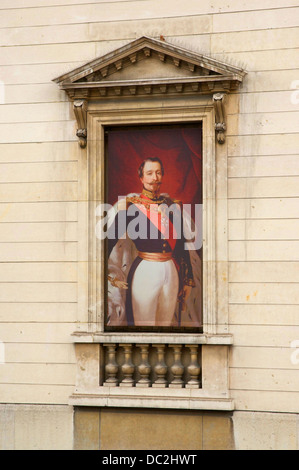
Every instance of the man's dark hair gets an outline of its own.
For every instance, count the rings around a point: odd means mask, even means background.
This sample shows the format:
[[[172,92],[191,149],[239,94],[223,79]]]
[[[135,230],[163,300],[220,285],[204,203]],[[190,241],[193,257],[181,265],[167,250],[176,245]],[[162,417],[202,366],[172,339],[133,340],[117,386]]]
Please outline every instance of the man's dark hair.
[[[142,162],[138,169],[138,174],[141,179],[143,176],[143,170],[146,162],[157,162],[160,164],[161,168],[162,176],[164,175],[164,168],[161,160],[157,157],[148,157]]]

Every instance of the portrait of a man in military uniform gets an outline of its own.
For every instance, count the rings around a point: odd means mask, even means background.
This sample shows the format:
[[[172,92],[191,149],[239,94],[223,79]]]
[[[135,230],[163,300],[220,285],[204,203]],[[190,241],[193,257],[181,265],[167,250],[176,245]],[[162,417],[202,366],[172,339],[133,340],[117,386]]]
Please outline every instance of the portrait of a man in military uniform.
[[[165,171],[163,162],[157,155],[145,157],[136,170],[140,184],[140,192],[130,193],[118,198],[110,213],[107,236],[107,293],[108,301],[106,325],[110,327],[156,327],[167,328],[200,326],[200,316],[199,305],[201,301],[201,261],[196,250],[190,250],[190,241],[186,236],[190,224],[186,227],[182,201],[174,198],[163,190]]]

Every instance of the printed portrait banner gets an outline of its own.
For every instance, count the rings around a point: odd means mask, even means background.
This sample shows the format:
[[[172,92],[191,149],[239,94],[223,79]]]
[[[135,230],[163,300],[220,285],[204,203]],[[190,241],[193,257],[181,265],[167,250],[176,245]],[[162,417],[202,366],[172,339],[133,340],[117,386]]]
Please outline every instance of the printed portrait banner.
[[[198,330],[202,325],[202,252],[201,248],[202,210],[202,133],[201,124],[190,125],[128,128],[112,128],[105,131],[106,142],[107,202],[105,209],[96,213],[100,219],[97,237],[106,239],[107,253],[107,299],[105,325],[106,330],[125,331],[136,330],[155,331],[191,329]]]

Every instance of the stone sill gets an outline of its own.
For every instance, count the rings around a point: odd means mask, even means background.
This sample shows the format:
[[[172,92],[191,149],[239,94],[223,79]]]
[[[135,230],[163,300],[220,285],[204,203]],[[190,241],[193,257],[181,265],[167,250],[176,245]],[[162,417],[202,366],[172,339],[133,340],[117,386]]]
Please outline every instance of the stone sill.
[[[76,392],[70,396],[69,404],[75,406],[121,407],[138,408],[181,409],[197,410],[230,411],[234,411],[234,403],[231,398],[206,396],[202,389],[173,389],[167,388],[161,389],[128,387],[109,387],[103,386],[92,393]]]
[[[106,344],[110,343],[149,344],[186,344],[219,345],[233,345],[233,336],[229,334],[182,334],[178,333],[174,334],[170,333],[169,334],[157,333],[112,333],[108,332],[104,333],[93,333],[76,331],[72,335],[75,343],[93,343]]]

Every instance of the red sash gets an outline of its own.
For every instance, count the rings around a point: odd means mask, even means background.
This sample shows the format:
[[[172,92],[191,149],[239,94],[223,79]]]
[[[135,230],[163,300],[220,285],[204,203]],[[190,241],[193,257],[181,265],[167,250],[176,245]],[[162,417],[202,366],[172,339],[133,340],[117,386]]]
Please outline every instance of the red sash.
[[[175,247],[177,238],[177,233],[174,226],[167,216],[167,226],[162,223],[162,216],[161,212],[148,209],[142,204],[135,203],[136,207],[151,221],[160,232],[163,236],[168,242],[173,252]],[[141,193],[140,198],[150,201],[152,200]],[[156,205],[158,209],[158,204],[156,204]]]

